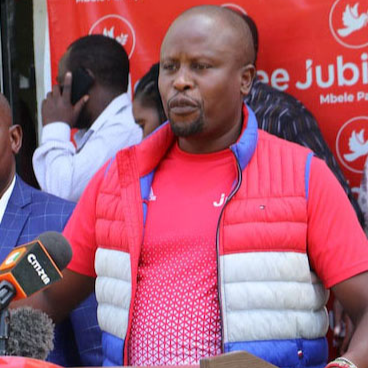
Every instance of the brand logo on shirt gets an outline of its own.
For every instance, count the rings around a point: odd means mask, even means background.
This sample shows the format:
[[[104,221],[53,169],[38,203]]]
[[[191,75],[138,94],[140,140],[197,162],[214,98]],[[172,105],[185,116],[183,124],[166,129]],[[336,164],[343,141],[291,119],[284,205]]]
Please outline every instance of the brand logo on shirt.
[[[149,196],[148,201],[156,201],[157,198],[154,193],[152,188],[151,187]]]
[[[223,206],[223,205],[225,202],[227,198],[225,195],[225,193],[222,193],[219,200],[218,201],[214,201],[213,204],[214,207],[219,207]]]
[[[368,136],[367,132],[368,120],[368,116],[362,116],[353,118],[344,123],[337,134],[336,143],[336,149],[337,155],[342,165],[351,171],[359,174],[363,172],[364,163],[368,154]]]
[[[329,20],[331,32],[337,42],[348,48],[362,48],[368,45],[368,1],[364,0],[359,2],[350,0],[336,0],[331,9]]]

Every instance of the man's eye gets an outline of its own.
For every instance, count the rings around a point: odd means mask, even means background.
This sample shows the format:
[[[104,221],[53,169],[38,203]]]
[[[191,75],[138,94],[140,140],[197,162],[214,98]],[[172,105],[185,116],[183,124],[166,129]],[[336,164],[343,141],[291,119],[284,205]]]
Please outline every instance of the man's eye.
[[[208,69],[211,68],[211,65],[206,63],[195,63],[192,65],[193,69],[202,70]]]
[[[163,66],[162,66],[164,70],[168,71],[172,71],[176,70],[177,66],[175,63],[164,63]]]

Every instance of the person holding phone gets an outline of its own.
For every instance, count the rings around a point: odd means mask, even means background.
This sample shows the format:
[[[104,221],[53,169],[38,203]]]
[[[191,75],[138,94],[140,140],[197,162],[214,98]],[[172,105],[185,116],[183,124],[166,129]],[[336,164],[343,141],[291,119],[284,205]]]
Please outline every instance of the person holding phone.
[[[131,100],[127,93],[129,74],[129,60],[126,52],[120,43],[113,39],[102,35],[88,35],[73,42],[60,60],[57,79],[58,84],[53,87],[42,104],[42,121],[43,127],[40,146],[36,150],[33,157],[33,166],[40,188],[47,192],[72,201],[77,201],[90,179],[104,163],[120,149],[138,143],[142,138],[142,132],[140,128],[135,122],[133,117]],[[71,134],[72,128],[77,128],[78,132],[74,136],[75,146],[71,140]]]

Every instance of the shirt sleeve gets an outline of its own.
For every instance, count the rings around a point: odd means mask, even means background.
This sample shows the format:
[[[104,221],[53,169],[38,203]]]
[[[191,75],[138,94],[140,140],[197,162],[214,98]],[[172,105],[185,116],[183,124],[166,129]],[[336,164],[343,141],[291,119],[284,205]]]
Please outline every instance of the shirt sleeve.
[[[308,215],[308,231],[307,235],[308,253],[311,265],[323,282],[326,288],[330,288],[336,284],[368,270],[368,241],[353,209],[343,189],[333,174],[327,167],[324,161],[314,157],[311,163],[309,182],[308,205],[307,209]]]
[[[96,174],[89,183],[65,228],[63,233],[70,243],[72,247],[73,253],[72,259],[67,268],[75,272],[92,277],[97,277],[94,268],[95,254],[97,247],[95,232],[96,218],[96,202],[100,187],[103,180],[108,162],[107,162]]]
[[[64,123],[53,123],[45,126],[42,132],[41,145],[35,151],[33,158],[33,166],[36,177],[41,188],[47,192],[72,201],[78,201],[82,193],[90,179],[107,160],[112,157],[121,149],[137,143],[141,140],[142,133],[140,128],[134,122],[133,117],[126,111],[108,118],[96,131],[90,130],[84,134],[90,134],[81,148],[77,151],[75,147],[70,140],[70,129],[68,125]]]
[[[358,217],[359,222],[362,224],[364,223],[363,215],[347,181],[342,171],[324,138],[317,122],[311,113],[301,105],[298,108],[297,104],[296,106],[280,117],[280,125],[284,127],[283,131],[285,135],[283,138],[293,142],[298,143],[303,146],[311,149],[317,157],[323,159],[329,168],[334,174],[346,193]]]

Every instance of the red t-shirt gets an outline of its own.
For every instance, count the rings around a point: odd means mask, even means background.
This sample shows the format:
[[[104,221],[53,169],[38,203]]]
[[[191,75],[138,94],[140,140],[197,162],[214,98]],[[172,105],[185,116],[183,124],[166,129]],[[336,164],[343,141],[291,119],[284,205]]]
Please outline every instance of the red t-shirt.
[[[129,363],[134,366],[177,365],[185,365],[198,364],[201,358],[218,355],[221,351],[221,329],[217,283],[216,227],[224,201],[231,189],[236,173],[234,157],[230,150],[209,154],[196,155],[183,152],[175,145],[158,169],[154,178],[148,208],[144,239],[138,270],[137,286],[129,347]]]

